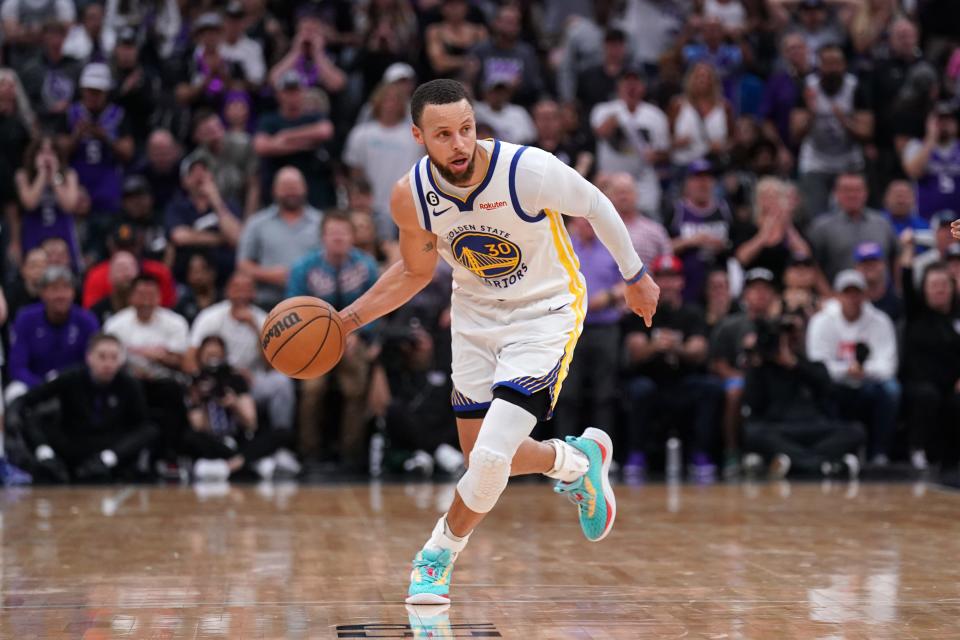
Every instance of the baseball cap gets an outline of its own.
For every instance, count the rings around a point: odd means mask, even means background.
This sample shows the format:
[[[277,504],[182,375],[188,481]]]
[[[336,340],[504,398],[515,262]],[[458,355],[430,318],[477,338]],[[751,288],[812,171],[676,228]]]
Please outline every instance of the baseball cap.
[[[70,286],[74,286],[74,277],[72,272],[66,267],[59,265],[55,265],[47,268],[41,277],[40,282],[40,287],[44,288],[49,285],[59,282],[67,282]]]
[[[293,69],[289,69],[282,74],[277,82],[277,89],[282,91],[291,89],[300,88],[303,86],[303,79],[300,73]]]
[[[948,226],[958,218],[956,212],[947,209],[936,212],[931,218],[930,222],[933,229],[938,229],[944,226]]]
[[[934,111],[938,116],[954,118],[957,116],[957,105],[949,101],[940,101],[935,105]]]
[[[768,269],[761,267],[756,267],[747,271],[744,276],[744,284],[749,285],[758,282],[764,282],[771,286],[774,286],[775,278],[773,272]]]
[[[117,38],[117,42],[123,44],[129,44],[136,43],[138,38],[137,30],[133,27],[129,26],[124,26],[118,31]]]
[[[232,18],[242,17],[246,14],[242,3],[238,0],[231,0],[226,6],[225,11],[225,15]]]
[[[865,292],[867,285],[865,278],[859,271],[852,269],[846,269],[837,274],[834,280],[834,291],[841,292],[849,288],[855,288]]]
[[[402,62],[396,62],[387,67],[383,75],[382,80],[383,84],[390,84],[402,80],[412,80],[416,79],[416,74],[414,70],[409,64]]]
[[[679,274],[683,275],[683,265],[680,259],[672,254],[664,254],[656,257],[653,261],[651,267],[652,271],[655,275],[659,275],[667,273]]]
[[[202,149],[196,149],[196,150],[187,155],[180,163],[180,175],[181,179],[185,178],[189,173],[195,164],[202,164],[210,170],[212,163],[212,159],[208,152]]]
[[[113,230],[110,237],[115,248],[120,249],[130,249],[136,247],[136,235],[134,227],[128,223],[122,223]]]
[[[219,14],[212,12],[207,12],[200,15],[194,22],[192,26],[192,33],[197,34],[207,30],[223,28],[223,21]]]
[[[146,193],[150,192],[150,186],[147,179],[140,175],[131,175],[124,180],[122,188],[122,194],[124,197]]]
[[[79,85],[81,89],[90,89],[104,91],[110,90],[112,86],[112,79],[110,69],[106,64],[100,63],[92,63],[85,66],[81,74]]]
[[[646,81],[646,72],[643,65],[635,62],[628,62],[623,67],[617,79],[624,79],[630,77],[638,79],[642,81]]]
[[[882,260],[884,257],[884,253],[882,248],[878,243],[872,242],[865,242],[857,245],[854,252],[854,256],[855,262],[859,263],[870,260]]]
[[[622,29],[616,28],[609,28],[605,31],[604,38],[604,42],[626,42],[627,39],[626,34]]]
[[[692,175],[713,174],[713,168],[710,162],[705,159],[698,159],[687,165],[686,172],[687,176]]]

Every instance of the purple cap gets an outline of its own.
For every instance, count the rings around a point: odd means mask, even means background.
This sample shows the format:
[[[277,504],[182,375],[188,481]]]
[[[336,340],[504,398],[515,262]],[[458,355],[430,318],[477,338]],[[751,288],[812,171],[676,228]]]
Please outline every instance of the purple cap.
[[[710,162],[706,159],[697,159],[687,165],[686,171],[687,175],[712,174],[713,172],[713,168]]]
[[[858,263],[870,260],[882,260],[884,257],[884,253],[882,248],[878,243],[872,242],[865,242],[857,245],[854,254],[855,261]]]

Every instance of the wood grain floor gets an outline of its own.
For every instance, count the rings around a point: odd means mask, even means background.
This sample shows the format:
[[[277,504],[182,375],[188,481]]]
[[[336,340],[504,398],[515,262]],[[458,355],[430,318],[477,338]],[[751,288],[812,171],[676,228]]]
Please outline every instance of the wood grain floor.
[[[326,487],[277,486],[181,488],[33,489],[0,491],[0,532],[2,536],[0,638],[22,639],[187,638],[502,638],[535,639],[739,638],[904,640],[960,638],[960,495],[925,485],[768,484],[703,487],[618,487],[619,517],[610,538],[592,545],[581,537],[573,508],[544,484],[513,485],[458,561],[450,611],[408,610],[402,604],[411,559],[453,492],[450,485],[374,485]]]

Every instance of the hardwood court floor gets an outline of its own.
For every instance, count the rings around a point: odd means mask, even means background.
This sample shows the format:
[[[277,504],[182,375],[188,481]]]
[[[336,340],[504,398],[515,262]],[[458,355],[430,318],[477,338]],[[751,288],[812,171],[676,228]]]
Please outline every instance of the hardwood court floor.
[[[448,501],[453,486],[371,484],[343,486],[192,488],[29,489],[0,491],[2,550],[0,558],[0,638],[152,638],[491,638],[548,639],[733,638],[902,640],[960,638],[960,495],[924,485],[769,484],[704,487],[618,487],[620,512],[612,536],[596,546],[582,540],[572,507],[543,484],[513,485],[458,562],[448,620],[421,610],[408,612],[402,604],[410,560]]]

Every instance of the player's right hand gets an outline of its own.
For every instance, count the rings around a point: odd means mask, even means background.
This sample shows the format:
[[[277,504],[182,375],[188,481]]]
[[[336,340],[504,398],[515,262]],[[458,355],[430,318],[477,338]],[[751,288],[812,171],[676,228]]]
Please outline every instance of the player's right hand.
[[[951,223],[951,233],[953,238],[960,241],[960,220],[956,220]]]
[[[632,311],[643,318],[647,328],[652,327],[653,318],[656,312],[660,293],[660,289],[648,272],[640,280],[635,283],[627,285],[625,292],[625,297],[627,305]]]

